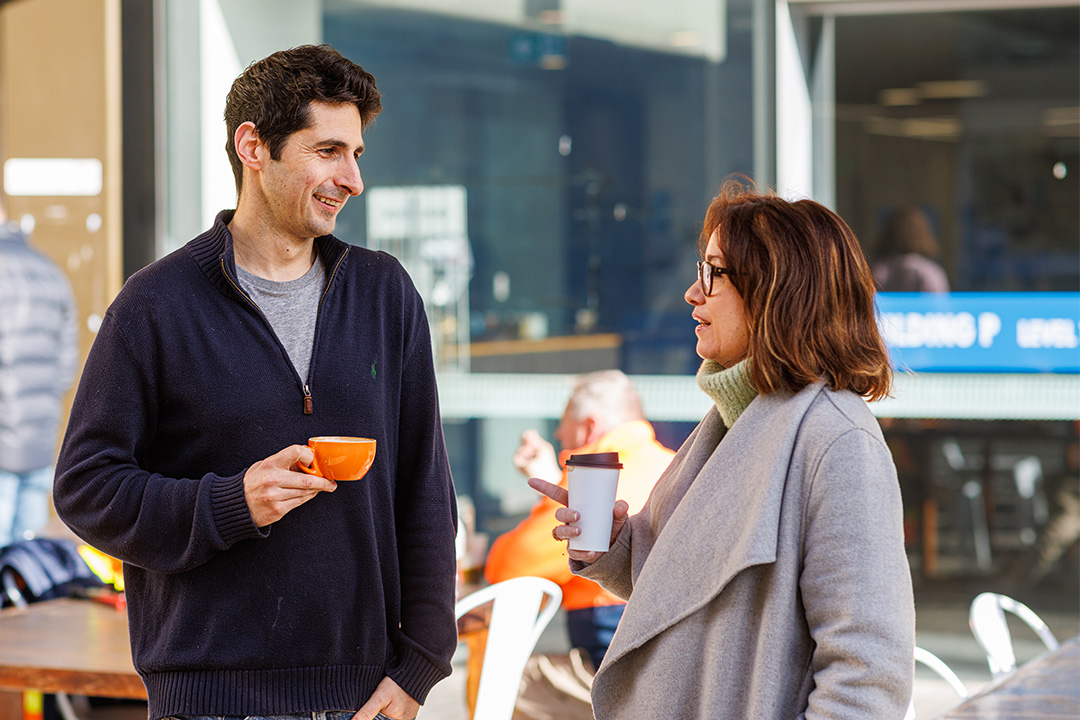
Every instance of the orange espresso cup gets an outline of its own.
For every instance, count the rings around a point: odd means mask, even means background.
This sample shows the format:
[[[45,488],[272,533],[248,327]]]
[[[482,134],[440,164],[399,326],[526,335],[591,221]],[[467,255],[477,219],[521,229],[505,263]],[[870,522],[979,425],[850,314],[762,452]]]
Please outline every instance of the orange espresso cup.
[[[346,481],[359,480],[367,473],[375,457],[376,443],[375,439],[339,436],[309,437],[308,445],[315,455],[311,467],[299,463],[299,469],[306,473],[337,481]]]

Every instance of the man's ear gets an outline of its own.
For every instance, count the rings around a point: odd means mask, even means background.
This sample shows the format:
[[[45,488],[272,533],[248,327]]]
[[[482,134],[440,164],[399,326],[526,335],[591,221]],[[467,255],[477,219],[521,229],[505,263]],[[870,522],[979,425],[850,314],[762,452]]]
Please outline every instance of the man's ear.
[[[588,444],[592,444],[599,440],[604,435],[606,431],[603,425],[596,416],[590,415],[585,418],[581,423],[581,427],[584,435],[584,441],[583,445]]]
[[[263,161],[260,151],[264,147],[254,124],[249,121],[241,124],[237,129],[234,135],[234,145],[238,156],[241,162],[245,167],[255,170],[261,170]]]

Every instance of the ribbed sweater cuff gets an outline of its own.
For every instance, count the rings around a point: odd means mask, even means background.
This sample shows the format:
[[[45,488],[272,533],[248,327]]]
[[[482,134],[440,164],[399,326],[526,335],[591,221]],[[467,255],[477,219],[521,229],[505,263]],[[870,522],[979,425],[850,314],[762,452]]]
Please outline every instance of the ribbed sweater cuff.
[[[405,641],[399,644],[399,651],[393,662],[387,671],[387,675],[420,704],[424,703],[428,694],[434,685],[448,676],[447,672],[442,671],[421,654],[409,646]]]
[[[700,388],[712,398],[726,427],[730,428],[758,393],[749,380],[749,360],[744,360],[729,368],[725,368],[714,360],[705,360],[700,367],[697,376],[697,382]]]
[[[268,535],[268,529],[264,532],[253,523],[244,493],[243,481],[244,473],[239,475],[225,478],[219,477],[214,478],[211,491],[211,502],[216,526],[226,548],[242,539]]]

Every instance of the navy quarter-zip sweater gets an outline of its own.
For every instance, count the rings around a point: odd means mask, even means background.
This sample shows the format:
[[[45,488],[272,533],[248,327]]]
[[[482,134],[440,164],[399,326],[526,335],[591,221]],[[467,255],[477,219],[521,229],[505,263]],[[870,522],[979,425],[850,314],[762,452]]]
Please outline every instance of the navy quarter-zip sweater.
[[[266,319],[238,286],[226,211],[208,232],[132,276],[108,310],[83,371],[57,467],[54,499],[58,515],[88,543],[124,561],[133,660],[148,689],[150,720],[173,715],[265,715],[333,709],[358,710],[386,675],[422,704],[433,684],[449,675],[456,638],[454,611],[456,503],[441,430],[429,332],[422,301],[401,265],[387,254],[349,246],[329,235],[315,240],[329,279],[319,307],[309,378],[300,378]],[[339,483],[334,493],[322,493],[261,530],[253,524],[243,493],[242,477],[253,463],[319,434],[375,437],[378,446],[373,466],[361,481]]]

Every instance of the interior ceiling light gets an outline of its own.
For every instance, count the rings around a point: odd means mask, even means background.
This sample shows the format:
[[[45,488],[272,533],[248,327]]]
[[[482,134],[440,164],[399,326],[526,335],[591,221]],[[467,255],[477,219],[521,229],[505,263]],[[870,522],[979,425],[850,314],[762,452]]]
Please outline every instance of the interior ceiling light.
[[[866,131],[872,134],[925,140],[946,141],[956,141],[960,139],[962,131],[962,122],[958,116],[925,117],[899,119],[877,116],[867,118],[865,126]]]
[[[1053,126],[1072,125],[1080,123],[1080,107],[1062,107],[1060,108],[1051,108],[1044,110],[1041,117],[1044,125]]]
[[[880,92],[879,97],[880,104],[887,107],[910,106],[918,105],[921,100],[920,96],[916,90],[912,88],[895,88],[891,89],[885,89]]]
[[[921,82],[916,85],[916,90],[923,99],[961,99],[983,97],[988,94],[988,86],[985,81],[977,80],[951,80],[947,81],[935,81]]]
[[[1058,108],[1048,108],[1041,113],[1042,131],[1043,135],[1049,137],[1080,137],[1080,107],[1062,107]]]
[[[913,88],[894,88],[882,90],[879,95],[879,103],[886,107],[914,106],[925,100],[950,99],[966,99],[983,97],[989,94],[988,84],[980,80],[919,81]]]

